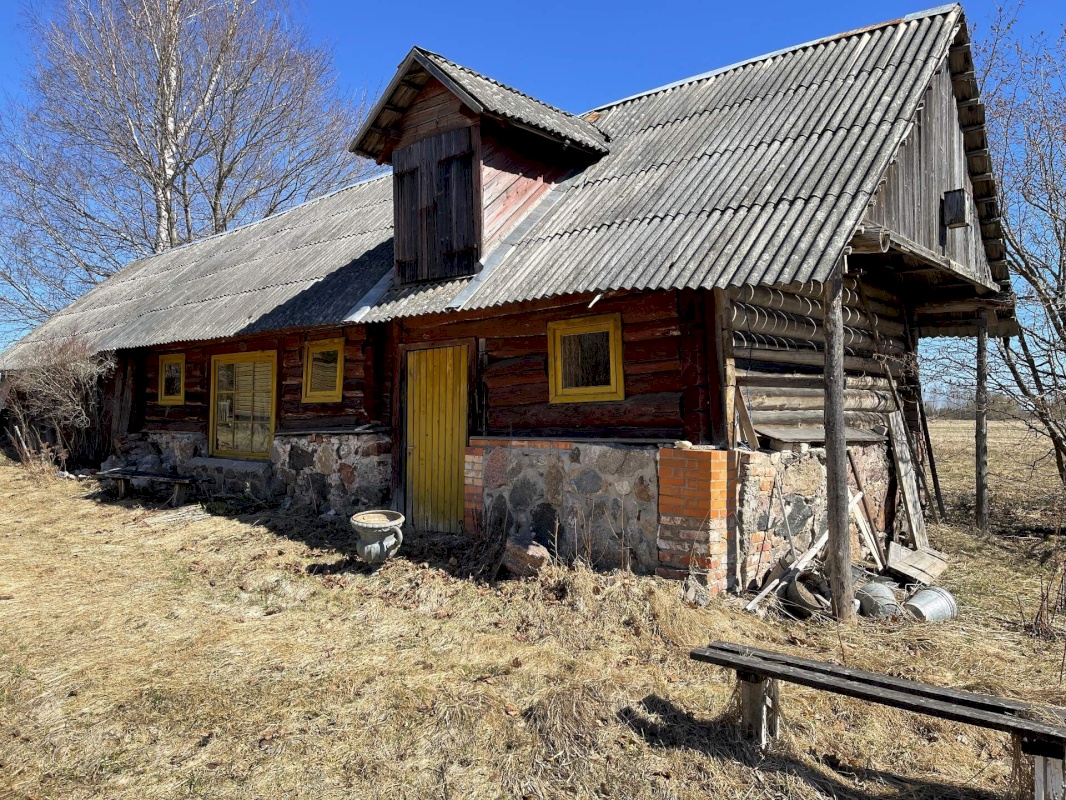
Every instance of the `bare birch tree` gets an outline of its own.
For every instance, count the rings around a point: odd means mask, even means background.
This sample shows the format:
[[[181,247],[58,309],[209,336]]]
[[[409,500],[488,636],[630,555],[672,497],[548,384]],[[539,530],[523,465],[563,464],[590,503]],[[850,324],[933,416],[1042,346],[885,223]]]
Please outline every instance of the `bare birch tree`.
[[[1025,37],[1016,33],[1019,6],[999,11],[986,36],[978,42],[977,61],[982,73],[982,96],[988,108],[988,136],[996,167],[1002,202],[1003,224],[1022,331],[1017,338],[998,341],[997,354],[1001,366],[991,380],[1017,401],[1026,418],[1048,435],[1060,477],[1066,484],[1066,28],[1061,25],[1055,34]]]
[[[356,180],[369,166],[345,152],[346,140],[365,114],[366,102],[339,89],[328,49],[311,44],[304,29],[292,20],[284,0],[58,0],[51,14],[30,17],[27,32],[36,43],[22,103],[8,103],[0,122],[0,324],[36,324],[136,256],[159,251],[265,216]]]

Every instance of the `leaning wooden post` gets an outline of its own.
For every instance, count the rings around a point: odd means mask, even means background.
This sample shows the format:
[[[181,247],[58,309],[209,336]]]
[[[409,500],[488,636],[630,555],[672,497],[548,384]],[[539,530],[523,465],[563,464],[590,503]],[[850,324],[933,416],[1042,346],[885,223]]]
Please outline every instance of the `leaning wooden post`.
[[[982,309],[978,313],[978,324],[976,368],[975,419],[976,470],[975,475],[976,526],[983,533],[988,533],[989,529],[988,462],[987,439],[987,362],[988,318],[987,311]]]
[[[825,361],[824,368],[824,385],[825,389],[824,416],[827,480],[828,561],[833,614],[841,621],[851,621],[855,618],[849,515],[847,451],[844,410],[844,389],[845,385],[842,304],[843,274],[847,261],[843,259],[838,268],[826,282],[824,290]]]

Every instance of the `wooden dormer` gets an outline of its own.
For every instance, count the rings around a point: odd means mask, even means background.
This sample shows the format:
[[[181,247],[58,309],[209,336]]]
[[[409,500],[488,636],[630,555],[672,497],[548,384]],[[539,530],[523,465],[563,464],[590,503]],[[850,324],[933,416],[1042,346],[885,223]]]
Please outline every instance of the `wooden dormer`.
[[[588,121],[563,112],[427,51],[413,48],[350,146],[351,151],[393,166],[395,276],[400,283],[437,281],[476,274],[485,255],[511,231],[546,191],[564,176],[593,162],[607,152],[607,138]]]

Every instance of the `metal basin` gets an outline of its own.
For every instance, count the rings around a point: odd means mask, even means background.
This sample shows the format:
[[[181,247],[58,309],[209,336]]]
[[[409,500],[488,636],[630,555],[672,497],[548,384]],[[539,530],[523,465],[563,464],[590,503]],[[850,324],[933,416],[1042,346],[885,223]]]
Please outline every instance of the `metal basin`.
[[[398,512],[387,510],[371,510],[354,514],[349,522],[359,538],[356,547],[359,558],[370,564],[381,564],[397,552],[403,542],[402,526],[405,520],[404,516]]]

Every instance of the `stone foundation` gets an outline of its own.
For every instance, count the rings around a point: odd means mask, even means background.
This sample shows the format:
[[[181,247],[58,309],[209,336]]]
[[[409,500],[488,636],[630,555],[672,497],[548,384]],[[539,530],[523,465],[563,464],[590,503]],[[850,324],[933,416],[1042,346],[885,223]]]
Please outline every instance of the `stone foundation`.
[[[209,491],[227,494],[248,494],[264,500],[292,498],[287,502],[311,507],[320,513],[332,510],[347,515],[373,507],[387,507],[391,496],[392,470],[391,437],[377,432],[333,434],[276,435],[269,461],[207,457],[208,445],[205,435],[195,433],[147,432],[126,435],[119,443],[120,453],[103,462],[101,469],[130,467],[147,472],[189,475],[203,480]]]
[[[392,471],[391,438],[384,433],[369,433],[282,435],[275,437],[271,457],[274,473],[272,488],[275,494],[290,497],[294,503],[311,506],[320,513],[332,510],[345,516],[365,509],[387,507],[391,497]]]
[[[537,542],[565,561],[581,558],[601,568],[629,568],[639,572],[652,572],[657,565],[658,491],[656,459],[657,447],[651,446],[544,440],[512,440],[473,438],[466,452],[466,526],[469,531],[485,530],[497,532],[525,544]]]
[[[178,432],[147,432],[127,434],[116,443],[118,454],[111,456],[101,465],[102,469],[125,467],[135,468],[147,472],[179,474],[185,474],[185,465],[191,459],[207,455],[208,444],[206,436],[200,433]]]

